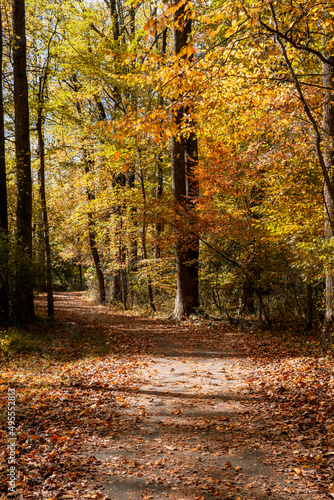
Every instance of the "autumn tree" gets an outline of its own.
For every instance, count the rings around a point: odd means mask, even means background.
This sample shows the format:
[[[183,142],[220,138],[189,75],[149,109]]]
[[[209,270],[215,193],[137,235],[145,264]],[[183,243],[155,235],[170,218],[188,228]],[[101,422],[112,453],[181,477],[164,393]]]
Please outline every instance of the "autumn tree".
[[[32,190],[29,115],[28,83],[27,78],[26,51],[25,10],[25,0],[13,0],[13,54],[14,88],[15,128],[15,139],[17,186],[17,209],[16,214],[17,238],[16,278],[15,301],[15,315],[20,322],[26,323],[34,319],[33,284],[31,273],[33,268],[32,251]]]
[[[195,124],[187,123],[187,115],[191,113],[191,107],[183,102],[182,90],[174,101],[173,109],[176,132],[171,141],[172,187],[175,200],[184,219],[184,224],[175,228],[178,233],[176,246],[177,292],[175,302],[174,317],[180,318],[197,312],[199,305],[198,270],[199,246],[199,239],[197,231],[192,226],[191,215],[194,209],[194,204],[198,195],[198,186],[194,174],[194,168],[198,158],[197,139],[193,128]],[[180,74],[179,78],[182,80],[183,63],[190,59],[186,49],[190,45],[191,29],[191,12],[189,3],[176,0],[172,4],[176,8],[174,18],[173,41],[173,50],[176,57],[176,63],[179,67]],[[183,131],[187,126],[191,125],[191,131]],[[184,85],[180,84],[181,90]]]
[[[56,58],[62,69],[62,78],[60,83],[58,105],[56,109],[57,116],[68,129],[72,127],[72,132],[79,133],[77,137],[77,143],[67,147],[77,159],[73,163],[73,168],[82,168],[81,176],[84,182],[84,190],[86,198],[86,235],[89,245],[97,281],[100,302],[104,303],[106,299],[106,290],[102,259],[98,239],[97,221],[94,212],[94,204],[96,197],[94,182],[94,171],[95,165],[91,139],[87,131],[92,123],[96,120],[101,121],[104,117],[104,110],[103,105],[99,98],[98,92],[92,92],[87,89],[93,84],[89,64],[93,64],[92,48],[90,40],[90,32],[96,33],[93,28],[98,31],[94,23],[94,15],[90,21],[85,20],[85,15],[89,19],[91,12],[81,1],[75,6],[69,2],[64,4],[59,28],[63,35],[63,42]],[[80,47],[83,63],[79,65],[75,64],[72,55],[72,49],[77,43]],[[70,23],[70,17],[75,9],[78,15],[75,25]],[[65,102],[69,98],[73,106],[68,106]],[[69,48],[70,37],[74,45]]]
[[[7,186],[6,171],[5,148],[4,112],[3,101],[3,88],[2,84],[3,74],[3,43],[2,18],[1,5],[0,7],[0,326],[4,326],[8,323],[9,315],[9,293],[8,270],[8,224],[7,201]]]
[[[325,9],[310,2],[287,9],[288,2],[257,3],[229,0],[208,6],[179,0],[155,6],[147,3],[133,4],[110,0],[101,2],[62,2],[47,10],[49,17],[59,15],[56,55],[57,61],[46,90],[47,74],[37,78],[47,52],[44,34],[39,69],[31,63],[32,107],[38,130],[39,144],[35,157],[42,178],[42,158],[52,165],[45,179],[45,193],[53,209],[49,212],[50,242],[57,246],[57,257],[86,266],[90,281],[105,281],[98,294],[103,302],[110,287],[110,296],[127,306],[148,303],[152,311],[161,305],[170,308],[171,283],[175,283],[174,257],[176,252],[177,289],[174,314],[178,319],[199,309],[199,281],[201,286],[201,304],[210,311],[218,311],[231,319],[258,311],[260,320],[270,322],[270,295],[292,302],[302,321],[306,291],[312,291],[312,283],[324,276],[324,267],[330,268],[331,237],[321,240],[321,184],[324,180],[331,197],[331,176],[329,163],[331,142],[330,116],[322,97],[330,104],[331,84],[324,79],[330,72],[322,64],[330,64],[330,43],[322,43],[330,33],[330,23],[318,34],[317,21],[326,18]],[[36,1],[29,20],[32,54],[38,41],[36,14],[45,9]],[[303,34],[306,28],[310,30],[309,43],[303,44]],[[196,139],[200,137],[200,159]],[[330,199],[325,203],[330,213]],[[320,245],[321,255],[315,256]]]
[[[39,183],[39,190],[41,205],[41,210],[43,229],[43,243],[45,258],[47,304],[48,316],[54,316],[53,288],[52,283],[52,267],[51,252],[50,235],[47,205],[45,178],[46,163],[45,159],[46,155],[44,133],[45,117],[45,103],[47,96],[47,91],[49,80],[49,76],[51,61],[50,47],[57,24],[57,22],[53,31],[47,44],[47,53],[40,70],[38,76],[36,97],[37,101],[37,113],[36,126],[38,138],[39,169],[38,173]]]
[[[324,133],[324,138],[326,142],[324,152],[324,160],[330,183],[325,182],[324,187],[325,230],[325,239],[330,242],[333,241],[334,233],[334,169],[334,105],[333,101],[334,97],[334,57],[325,52],[327,60],[323,62],[324,109],[323,127]],[[322,346],[327,347],[331,343],[332,339],[334,315],[334,270],[333,265],[329,265],[326,275],[325,316],[322,335]]]
[[[265,21],[266,11],[257,14],[260,26],[273,36],[280,49],[282,58],[287,73],[284,77],[288,76],[295,87],[297,95],[305,116],[313,132],[315,149],[324,185],[325,240],[330,243],[333,237],[333,210],[334,202],[333,161],[334,111],[332,102],[333,92],[333,83],[334,61],[332,54],[332,38],[334,27],[332,22],[328,17],[326,6],[307,1],[304,6],[296,6],[288,9],[289,15],[288,19],[284,5],[276,6],[271,2],[268,14],[270,21]],[[326,268],[325,311],[322,339],[322,345],[326,348],[331,342],[333,322],[334,292],[333,294],[334,279],[331,258]],[[324,99],[320,106],[323,124],[321,124],[321,117],[317,113],[314,100],[309,98],[306,91],[307,87],[299,74],[300,69],[304,69],[299,62],[300,54],[306,55],[312,67],[322,71],[322,82],[317,81],[317,74],[307,85],[323,88]],[[291,53],[295,53],[298,59],[296,64]],[[319,22],[320,18],[322,28],[319,33]],[[291,27],[286,29],[288,21]]]

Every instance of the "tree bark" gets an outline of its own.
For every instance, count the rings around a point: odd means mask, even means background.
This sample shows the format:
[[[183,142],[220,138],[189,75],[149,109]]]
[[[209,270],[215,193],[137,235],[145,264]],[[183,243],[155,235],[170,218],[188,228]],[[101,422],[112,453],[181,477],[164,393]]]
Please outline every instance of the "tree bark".
[[[96,238],[95,220],[90,206],[91,202],[95,200],[95,195],[89,184],[88,179],[93,162],[87,149],[83,147],[84,170],[87,178],[86,181],[86,195],[89,206],[87,213],[88,231],[89,244],[94,264],[98,285],[100,302],[103,304],[106,300],[106,293],[104,276],[102,270],[100,256],[97,245]],[[95,101],[97,105],[99,120],[105,119],[106,117],[104,108],[98,96],[95,96]],[[76,75],[73,75],[73,88],[76,93],[79,89],[78,81]],[[82,109],[80,101],[76,101],[75,103],[79,116],[82,116]]]
[[[103,305],[106,299],[105,286],[104,277],[103,273],[101,269],[100,258],[96,242],[96,233],[94,227],[95,226],[92,214],[89,210],[88,214],[88,224],[89,240],[91,252],[96,272],[98,282],[99,294],[100,301]]]
[[[269,4],[272,16],[273,27],[267,25],[259,18],[261,24],[270,34],[275,34],[276,40],[279,45],[286,65],[294,82],[297,93],[305,113],[314,132],[315,144],[315,148],[321,169],[324,182],[324,188],[323,192],[324,198],[325,222],[324,234],[325,240],[329,241],[333,238],[334,216],[334,174],[333,170],[334,162],[334,108],[333,104],[334,96],[333,86],[334,66],[334,57],[325,52],[321,52],[311,47],[304,47],[296,45],[293,39],[289,37],[283,31],[279,30],[277,18],[273,1]],[[283,40],[287,41],[291,45],[300,50],[316,55],[319,61],[322,61],[323,67],[324,108],[323,111],[323,136],[311,108],[306,100],[297,73],[293,70],[293,65],[287,53]],[[334,280],[334,265],[330,263],[326,270],[325,299],[325,315],[321,337],[321,344],[323,349],[327,349],[332,342],[333,322]],[[322,139],[325,139],[325,145],[322,149]]]
[[[80,264],[78,265],[79,271],[79,290],[82,291],[83,289],[83,274],[82,265]]]
[[[332,183],[334,180],[334,174],[333,170],[334,162],[334,107],[333,103],[334,97],[333,87],[334,67],[334,57],[330,57],[332,64],[323,63],[323,86],[325,87],[324,96],[325,100],[323,120],[323,124],[324,136],[326,143],[324,151],[326,169]],[[333,265],[329,265],[326,274],[325,303],[325,316],[321,339],[321,344],[324,349],[328,348],[332,341],[333,323],[334,280],[334,269]],[[325,239],[329,242],[333,237],[334,211],[334,205],[332,197],[326,184],[325,183],[324,190],[325,218]]]
[[[2,72],[3,44],[1,6],[0,8],[0,327],[8,325],[9,315],[9,297],[8,256],[8,220],[7,197],[6,174],[5,143],[4,124],[3,94],[2,83]]]
[[[118,41],[120,37],[120,29],[119,16],[117,8],[117,1],[115,0],[110,0],[110,6],[111,16],[113,24],[113,37],[114,41]]]
[[[254,302],[255,298],[255,291],[253,285],[249,279],[245,278],[243,282],[240,296],[239,301],[239,314],[253,314],[255,311],[255,306]]]
[[[33,266],[32,251],[32,189],[29,120],[28,87],[26,67],[25,0],[13,0],[13,31],[14,35],[13,56],[14,84],[15,130],[16,167],[17,177],[17,208],[16,212],[17,236],[16,288],[15,293],[15,313],[17,321],[24,323],[30,322],[35,319],[34,310],[32,270]]]
[[[147,227],[146,220],[146,194],[144,180],[144,174],[142,169],[140,166],[140,175],[142,192],[143,200],[144,205],[142,215],[142,255],[145,262],[146,268],[148,272],[147,265],[147,261],[148,257],[147,253],[146,238]],[[149,302],[152,312],[155,312],[156,310],[154,302],[154,297],[152,284],[151,279],[147,271],[147,280],[148,294]]]
[[[157,181],[156,196],[159,203],[163,194],[163,157],[160,152],[157,156]],[[155,251],[155,258],[158,259],[161,257],[161,235],[163,231],[164,226],[163,222],[159,215],[155,226],[156,234],[156,239],[154,251]]]
[[[99,252],[97,246],[96,238],[95,223],[91,209],[89,208],[87,212],[89,242],[96,273],[98,283],[99,293],[100,302],[103,304],[106,300],[105,283],[104,276],[101,267],[100,257]],[[90,188],[87,182],[86,191],[87,199],[90,204],[95,198],[95,195]],[[90,172],[90,167],[89,165],[90,161],[88,158],[88,154],[85,150],[84,157],[85,155],[85,173],[87,177]]]
[[[311,283],[306,283],[306,330],[307,332],[311,332],[313,328],[313,287]]]
[[[124,308],[127,309],[127,297],[128,291],[127,282],[128,282],[126,270],[126,255],[127,253],[126,246],[123,240],[123,212],[125,209],[124,203],[118,202],[113,206],[113,211],[118,220],[115,223],[115,238],[117,246],[117,252],[116,250],[115,260],[118,265],[118,270],[113,273],[113,300],[123,302]],[[113,176],[113,189],[116,190],[121,189],[126,187],[127,179],[125,173],[121,172],[118,174]]]
[[[156,196],[159,203],[161,199],[163,194],[163,153],[161,150],[157,155],[156,161],[157,163],[157,181]],[[155,256],[158,260],[161,256],[161,235],[164,229],[164,223],[159,216],[155,227],[156,231]],[[162,44],[160,54],[161,57],[164,58],[166,54],[167,46],[167,28],[165,28],[162,33]],[[159,97],[159,106],[162,107],[164,106],[164,100],[162,94]],[[158,37],[156,34],[156,43],[157,49],[159,49],[158,42]]]
[[[136,219],[137,207],[130,207],[129,212],[130,221],[131,221],[132,232],[130,240],[129,256],[128,269],[130,273],[138,271],[138,254],[137,231],[137,223]],[[132,189],[135,187],[135,170],[128,170],[127,175],[126,182],[127,188]],[[130,286],[130,292],[132,293]]]
[[[48,316],[50,317],[54,316],[54,303],[53,298],[52,275],[51,250],[50,242],[48,216],[46,200],[45,177],[45,146],[43,132],[43,119],[41,106],[39,106],[37,113],[37,128],[40,159],[39,177],[40,185],[40,196],[42,212],[43,230],[43,235],[45,255],[46,278],[47,306]],[[43,98],[40,95],[40,100]]]
[[[195,133],[191,133],[189,137],[185,137],[181,130],[189,110],[185,106],[181,106],[174,101],[174,121],[178,132],[177,136],[172,137],[171,146],[172,184],[173,196],[179,206],[181,212],[187,220],[188,229],[177,227],[178,234],[176,248],[177,292],[175,302],[174,316],[178,319],[196,312],[199,307],[198,267],[199,247],[199,233],[191,228],[191,214],[194,209],[194,202],[198,194],[198,185],[194,178],[193,171],[198,159],[197,146],[197,139]],[[173,32],[173,48],[175,55],[180,57],[181,50],[187,46],[191,32],[191,19],[186,14],[186,4],[178,0],[173,1],[174,6],[179,5],[174,17],[175,25]],[[183,95],[178,95],[180,101]]]

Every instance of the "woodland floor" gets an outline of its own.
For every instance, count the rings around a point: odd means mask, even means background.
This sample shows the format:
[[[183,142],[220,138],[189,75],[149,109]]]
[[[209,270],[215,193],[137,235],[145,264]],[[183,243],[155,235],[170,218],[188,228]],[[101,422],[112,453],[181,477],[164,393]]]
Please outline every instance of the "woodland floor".
[[[0,498],[43,499],[155,500],[160,499],[182,500],[325,499],[334,497],[334,361],[332,355],[320,356],[315,341],[295,338],[292,333],[241,332],[218,322],[194,321],[177,322],[116,312],[87,302],[82,293],[57,293],[55,297],[56,319],[53,323],[41,318],[34,328],[43,341],[43,348],[37,353],[20,352],[2,359],[1,392],[3,407],[1,439],[2,443]],[[6,477],[8,468],[6,450],[7,386],[16,389],[16,495],[7,494]],[[45,298],[40,296],[37,302],[39,316],[45,315]]]

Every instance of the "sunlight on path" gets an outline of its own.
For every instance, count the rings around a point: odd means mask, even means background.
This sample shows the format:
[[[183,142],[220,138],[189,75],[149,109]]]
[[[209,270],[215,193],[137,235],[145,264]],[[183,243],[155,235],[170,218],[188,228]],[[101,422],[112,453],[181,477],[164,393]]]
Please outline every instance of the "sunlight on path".
[[[103,468],[108,478],[105,482],[103,491],[112,500],[149,498],[154,499],[183,499],[238,498],[237,493],[243,489],[249,490],[250,498],[284,498],[274,494],[275,483],[273,470],[264,464],[268,451],[267,446],[254,440],[244,415],[251,410],[252,399],[247,395],[245,377],[249,370],[245,361],[223,356],[224,352],[198,351],[182,355],[182,351],[176,355],[151,359],[151,369],[143,374],[143,380],[135,396],[126,394],[127,407],[126,411],[129,415],[138,412],[140,421],[126,437],[119,436],[114,445],[95,454],[103,463]],[[246,433],[242,430],[247,423]]]
[[[93,464],[86,478],[87,485],[100,492],[86,498],[118,500],[215,500],[286,500],[321,500],[328,497],[315,494],[312,484],[302,479],[298,468],[290,468],[279,459],[285,455],[290,443],[278,437],[270,423],[272,405],[250,391],[248,380],[254,376],[256,361],[249,357],[249,346],[244,341],[242,332],[234,331],[218,324],[213,327],[204,322],[171,322],[112,311],[106,307],[89,304],[80,293],[71,294],[61,293],[56,296],[56,308],[61,318],[66,318],[67,338],[80,340],[81,331],[103,339],[104,356],[92,357],[84,374],[71,375],[71,383],[102,398],[104,392],[114,398],[115,403],[110,408],[110,415],[104,424],[101,420],[86,441],[82,459]]]

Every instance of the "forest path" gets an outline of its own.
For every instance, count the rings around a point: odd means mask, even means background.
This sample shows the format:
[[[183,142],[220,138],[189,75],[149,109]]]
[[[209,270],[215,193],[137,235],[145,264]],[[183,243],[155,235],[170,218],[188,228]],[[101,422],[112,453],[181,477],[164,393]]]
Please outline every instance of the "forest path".
[[[317,499],[330,497],[316,492],[312,485],[297,468],[286,466],[295,459],[296,448],[275,431],[271,417],[272,403],[264,401],[260,393],[251,390],[248,382],[256,372],[256,343],[248,346],[247,335],[215,323],[186,321],[181,323],[133,316],[123,313],[113,313],[109,308],[88,303],[81,293],[57,293],[55,297],[56,314],[68,325],[64,341],[80,337],[84,331],[103,332],[104,347],[111,352],[104,351],[103,356],[91,361],[92,368],[86,374],[76,371],[68,374],[72,387],[92,394],[92,401],[112,395],[112,403],[107,406],[104,418],[95,419],[90,428],[90,437],[81,453],[91,463],[90,472],[85,474],[87,488],[96,492],[85,498],[108,498],[112,500],[146,500],[153,499],[190,500],[229,499],[233,500],[274,499]],[[74,498],[66,495],[58,498]]]

